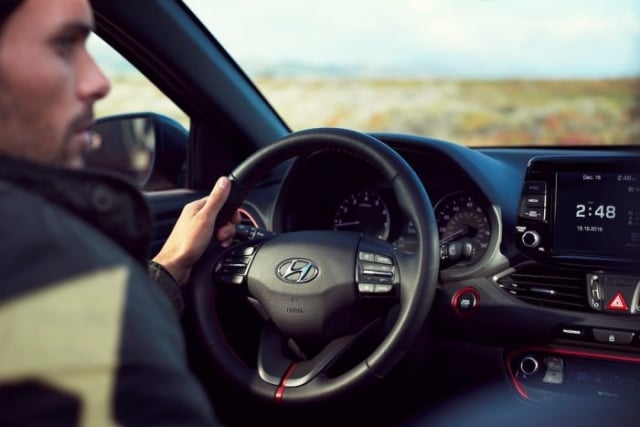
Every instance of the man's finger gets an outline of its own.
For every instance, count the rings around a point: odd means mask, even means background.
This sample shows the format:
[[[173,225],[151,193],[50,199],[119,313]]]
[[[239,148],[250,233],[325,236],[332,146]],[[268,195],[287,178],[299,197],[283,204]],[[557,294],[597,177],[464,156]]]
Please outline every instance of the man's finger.
[[[202,209],[204,214],[210,218],[216,216],[226,201],[229,195],[231,184],[228,178],[223,176],[218,179],[204,205]]]

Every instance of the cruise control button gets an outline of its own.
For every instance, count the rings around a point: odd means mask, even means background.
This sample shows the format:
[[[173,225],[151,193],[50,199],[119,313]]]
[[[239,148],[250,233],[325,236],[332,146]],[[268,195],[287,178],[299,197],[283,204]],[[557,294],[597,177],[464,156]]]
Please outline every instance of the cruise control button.
[[[380,283],[385,284],[389,284],[393,283],[393,278],[392,276],[388,276],[382,275],[384,276],[376,275],[362,275],[360,278],[361,281],[368,283],[372,283],[376,284]]]
[[[363,263],[362,268],[363,274],[379,275],[392,276],[394,271],[394,267],[393,266],[377,264],[367,263]]]

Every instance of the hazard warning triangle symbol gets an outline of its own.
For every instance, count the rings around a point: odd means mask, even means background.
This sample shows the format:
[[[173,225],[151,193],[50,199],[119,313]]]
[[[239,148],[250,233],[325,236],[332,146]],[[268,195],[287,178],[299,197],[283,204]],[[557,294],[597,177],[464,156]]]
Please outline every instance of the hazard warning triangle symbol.
[[[607,305],[607,309],[612,310],[622,311],[626,311],[630,310],[621,292],[617,292],[616,294],[610,301]]]

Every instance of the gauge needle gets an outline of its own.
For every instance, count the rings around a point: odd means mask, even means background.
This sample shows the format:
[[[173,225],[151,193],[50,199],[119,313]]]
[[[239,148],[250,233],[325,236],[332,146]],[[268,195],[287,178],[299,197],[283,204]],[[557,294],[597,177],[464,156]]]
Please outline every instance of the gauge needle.
[[[335,222],[334,227],[343,227],[355,225],[359,225],[360,223],[360,221],[352,221],[350,222],[346,222],[336,223]]]
[[[445,244],[450,242],[463,235],[467,233],[467,228],[463,227],[445,237],[444,236],[440,242],[440,244]]]

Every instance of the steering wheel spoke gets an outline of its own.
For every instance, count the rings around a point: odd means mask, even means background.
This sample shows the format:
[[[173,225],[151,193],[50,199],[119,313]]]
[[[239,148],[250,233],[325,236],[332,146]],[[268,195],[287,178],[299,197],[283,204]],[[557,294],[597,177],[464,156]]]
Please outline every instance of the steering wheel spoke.
[[[342,356],[360,341],[366,339],[375,328],[381,324],[382,318],[378,317],[354,333],[335,338],[328,343],[312,357],[308,358],[302,354],[293,341],[281,334],[273,323],[267,322],[260,339],[257,370],[260,378],[268,384],[284,387],[300,387],[311,382],[319,376],[328,372],[334,365],[340,361]]]

